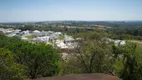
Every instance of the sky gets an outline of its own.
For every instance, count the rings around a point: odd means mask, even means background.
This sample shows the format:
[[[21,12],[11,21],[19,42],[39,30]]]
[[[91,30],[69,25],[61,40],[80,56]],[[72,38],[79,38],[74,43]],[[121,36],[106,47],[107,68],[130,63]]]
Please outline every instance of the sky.
[[[39,21],[50,21],[67,20],[71,20],[92,21],[113,21],[136,20],[142,20],[142,0],[0,0],[0,22],[20,22]]]

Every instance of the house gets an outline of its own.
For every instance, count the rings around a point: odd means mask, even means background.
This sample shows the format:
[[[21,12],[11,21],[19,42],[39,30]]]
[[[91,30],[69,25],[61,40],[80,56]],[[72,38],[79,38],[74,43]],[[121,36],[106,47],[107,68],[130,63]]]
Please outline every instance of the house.
[[[24,31],[21,32],[23,36],[24,35],[27,36],[25,35],[30,35],[30,34],[29,30]]]
[[[32,35],[37,36],[37,37],[42,35],[40,34],[41,32],[37,30],[34,30],[32,33]]]
[[[61,36],[63,34],[60,32],[56,32],[54,33]]]
[[[55,32],[51,31],[48,31],[48,33],[53,34]]]
[[[33,33],[37,33],[37,34],[41,32],[37,30],[34,30]]]
[[[40,36],[49,36],[53,33],[52,32],[48,31],[41,31]]]
[[[115,40],[114,42],[115,46],[119,46],[118,45],[122,46],[126,44],[126,41],[122,40]]]
[[[14,30],[10,28],[9,29],[5,29],[5,33],[9,33],[8,34],[13,32]]]
[[[7,31],[3,28],[0,28],[0,31],[4,33]]]
[[[20,29],[16,29],[15,31],[14,29],[14,33],[18,34],[18,32],[19,34],[21,30]]]
[[[114,42],[114,45],[117,46],[119,45],[122,46],[126,44],[126,41],[122,40],[115,40],[108,38],[102,38],[106,40],[106,43]]]
[[[66,43],[70,43],[74,42],[74,40],[72,36],[69,36],[65,35],[64,42]]]
[[[10,37],[16,36],[16,33],[11,33],[6,36]]]
[[[60,49],[65,49],[69,47],[63,42],[65,41],[61,40],[56,40],[56,43],[57,47],[62,48]]]
[[[73,42],[74,43],[70,42],[66,42],[66,44],[64,40],[56,40],[56,42],[55,42],[57,46],[58,47],[62,49],[75,49],[73,48],[77,47],[77,43]]]
[[[50,39],[56,39],[60,37],[61,35],[62,37],[62,33],[60,32],[56,32],[50,35]]]

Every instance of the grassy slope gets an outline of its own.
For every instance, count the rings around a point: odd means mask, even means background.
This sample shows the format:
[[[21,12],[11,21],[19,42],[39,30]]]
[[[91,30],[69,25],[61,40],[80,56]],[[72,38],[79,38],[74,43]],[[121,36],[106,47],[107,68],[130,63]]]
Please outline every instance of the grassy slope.
[[[128,41],[133,42],[137,44],[136,52],[141,53],[142,53],[142,41],[134,40],[130,40]]]

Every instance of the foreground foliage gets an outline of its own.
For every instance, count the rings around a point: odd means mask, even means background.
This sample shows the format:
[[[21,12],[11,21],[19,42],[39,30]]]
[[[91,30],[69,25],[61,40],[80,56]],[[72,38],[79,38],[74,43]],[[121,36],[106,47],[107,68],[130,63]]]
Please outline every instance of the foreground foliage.
[[[72,73],[76,74],[81,73],[104,73],[114,75],[119,77],[124,80],[141,80],[142,78],[142,62],[141,53],[138,53],[137,50],[138,46],[134,43],[126,42],[126,45],[121,45],[115,46],[114,43],[107,43],[107,39],[106,41],[104,37],[108,35],[105,34],[93,33],[85,33],[87,34],[82,33],[78,35],[83,40],[79,41],[80,46],[79,46],[73,51],[77,54],[75,54],[66,61],[63,61],[63,63],[66,63],[61,67],[63,67],[62,74],[68,74]]]
[[[0,38],[0,47],[7,49],[13,53],[8,53],[11,55],[16,55],[11,59],[13,60],[18,64],[22,65],[23,67],[24,65],[24,70],[25,76],[29,77],[30,78],[34,78],[48,76],[52,76],[58,74],[59,69],[58,65],[59,57],[59,53],[58,55],[57,50],[52,47],[53,46],[41,44],[40,43],[38,44],[34,44],[26,42],[21,41],[20,39],[16,37],[10,38],[6,37],[1,35]],[[6,54],[5,52],[4,54]]]
[[[23,78],[25,78],[24,73],[24,67],[20,64],[16,63],[14,60],[15,55],[8,50],[1,48],[0,49],[0,80],[19,80]]]
[[[36,44],[22,41],[17,37],[8,38],[2,34],[0,36],[0,78],[3,80],[18,80],[26,78],[32,78],[45,77],[59,75],[72,74],[93,73],[104,73],[114,75],[119,77],[124,80],[141,80],[142,78],[142,67],[141,48],[141,44],[137,45],[134,43],[130,42],[126,42],[126,45],[121,45],[115,46],[113,42],[108,42],[106,38],[106,37],[110,36],[104,32],[100,31],[96,31],[94,32],[80,33],[73,36],[81,39],[77,41],[79,45],[74,49],[73,50],[69,50],[71,54],[66,60],[60,60],[59,53],[58,55],[59,52],[51,46],[49,45],[45,45],[41,43]]]

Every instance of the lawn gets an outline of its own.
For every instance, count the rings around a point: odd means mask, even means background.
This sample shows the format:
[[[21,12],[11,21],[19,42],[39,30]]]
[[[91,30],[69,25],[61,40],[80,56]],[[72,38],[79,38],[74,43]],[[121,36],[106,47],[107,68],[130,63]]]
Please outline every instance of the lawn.
[[[132,42],[137,44],[136,52],[141,53],[142,53],[142,41],[134,40],[129,40],[129,42]]]
[[[136,53],[137,52],[142,53],[142,43],[137,43]]]
[[[30,36],[32,35],[28,36],[25,36],[25,38],[32,39],[36,37],[34,36]]]

